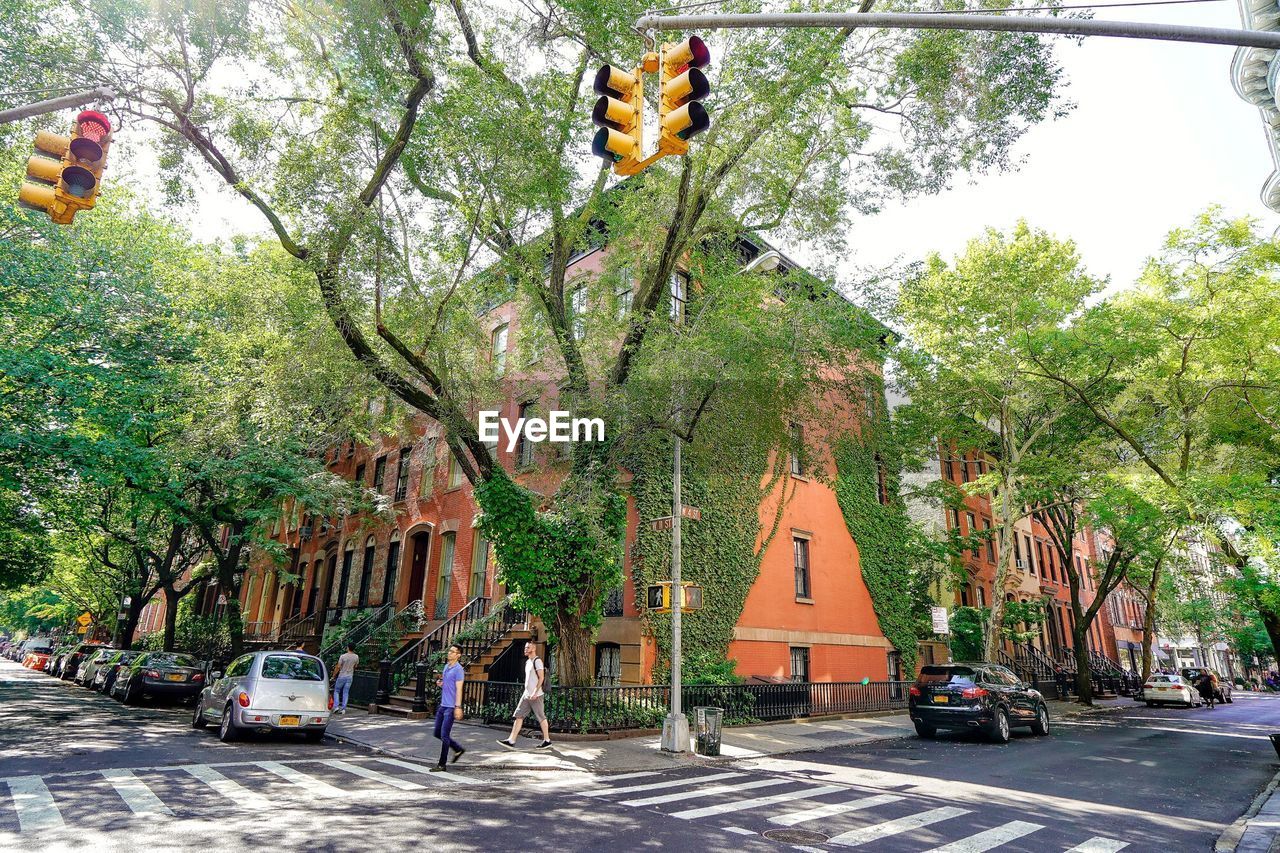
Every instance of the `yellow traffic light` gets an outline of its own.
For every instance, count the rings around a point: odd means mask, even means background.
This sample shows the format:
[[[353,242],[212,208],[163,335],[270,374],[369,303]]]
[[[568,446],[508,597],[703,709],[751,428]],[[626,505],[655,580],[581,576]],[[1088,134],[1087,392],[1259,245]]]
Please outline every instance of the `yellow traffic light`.
[[[654,584],[648,585],[646,589],[646,609],[652,612],[661,613],[670,613],[673,606],[671,581],[661,581]],[[682,593],[680,600],[681,610],[687,612],[695,611],[703,609],[703,587],[693,582],[682,582],[680,586]]]
[[[612,163],[615,173],[629,176],[638,172],[643,146],[643,86],[640,68],[633,72],[605,64],[597,72],[594,83],[594,91],[601,96],[596,102],[592,112],[592,120],[600,128],[593,139],[592,154]]]
[[[699,69],[709,65],[709,50],[700,37],[692,36],[682,42],[663,44],[660,65],[661,78],[659,103],[660,151],[668,155],[682,155],[688,152],[688,139],[709,128],[709,115],[700,102],[711,92],[706,76]]]
[[[57,224],[71,224],[76,212],[94,207],[110,143],[110,123],[106,116],[96,111],[84,111],[79,114],[69,137],[42,131],[37,133],[34,144],[37,154],[28,160],[27,177],[33,180],[24,181],[19,191],[19,203],[27,207],[43,211]]]

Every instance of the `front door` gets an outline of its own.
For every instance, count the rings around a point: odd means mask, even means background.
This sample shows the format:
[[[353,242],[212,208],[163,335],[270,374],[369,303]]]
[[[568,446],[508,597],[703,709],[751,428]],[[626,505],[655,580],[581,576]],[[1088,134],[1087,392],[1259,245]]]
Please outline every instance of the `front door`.
[[[422,601],[425,591],[427,559],[429,550],[430,534],[426,532],[419,532],[412,537],[413,546],[409,584],[409,602]]]

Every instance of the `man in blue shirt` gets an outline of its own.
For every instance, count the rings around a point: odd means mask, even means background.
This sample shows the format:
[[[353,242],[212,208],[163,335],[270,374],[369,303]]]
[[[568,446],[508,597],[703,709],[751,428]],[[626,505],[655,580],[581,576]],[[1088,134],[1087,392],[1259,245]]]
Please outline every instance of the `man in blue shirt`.
[[[461,653],[458,645],[451,645],[446,654],[447,664],[437,685],[441,687],[441,699],[435,717],[434,736],[442,741],[439,763],[430,770],[441,771],[446,769],[450,750],[453,750],[453,762],[457,760],[466,750],[450,737],[454,721],[462,718],[461,693],[465,672],[459,661]]]

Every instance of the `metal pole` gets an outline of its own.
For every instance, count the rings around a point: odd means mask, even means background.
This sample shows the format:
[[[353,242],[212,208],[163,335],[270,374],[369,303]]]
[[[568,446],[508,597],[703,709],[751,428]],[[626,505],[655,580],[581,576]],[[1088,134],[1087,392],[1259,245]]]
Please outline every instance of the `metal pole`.
[[[6,110],[0,112],[0,125],[9,123],[26,118],[58,111],[64,109],[80,106],[100,100],[113,100],[116,95],[114,89],[108,86],[102,86],[91,90],[62,96]]]
[[[935,13],[767,13],[752,14],[646,15],[637,20],[636,29],[644,31],[690,30],[732,28],[883,28],[985,30],[1081,36],[1095,36],[1189,42],[1280,49],[1280,31],[1244,30],[1138,22],[1128,22],[1067,18]]]
[[[688,751],[689,733],[688,721],[682,712],[681,679],[681,517],[682,504],[681,465],[682,437],[674,435],[671,584],[672,608],[671,682],[670,712],[664,724],[661,747],[666,751],[681,753]]]

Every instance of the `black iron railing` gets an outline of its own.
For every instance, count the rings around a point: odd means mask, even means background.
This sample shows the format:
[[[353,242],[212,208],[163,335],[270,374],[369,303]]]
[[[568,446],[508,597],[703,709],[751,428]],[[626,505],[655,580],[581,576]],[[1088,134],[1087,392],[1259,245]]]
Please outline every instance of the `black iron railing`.
[[[396,612],[393,604],[385,604],[372,611],[364,618],[344,631],[335,631],[333,636],[320,648],[318,656],[327,661],[342,651],[347,643],[358,646],[364,643],[376,630],[395,616]]]
[[[293,645],[319,636],[321,614],[317,613],[301,614],[291,618],[282,624],[275,637],[276,642],[285,645]]]
[[[682,689],[682,707],[713,706],[725,709],[725,722],[733,724],[792,719],[832,714],[898,710],[906,707],[910,681],[886,681],[882,682],[801,682],[774,684],[711,685],[685,685]],[[558,731],[603,732],[614,730],[660,728],[669,708],[670,690],[668,686],[571,687],[554,685],[547,690],[544,704],[551,727]],[[464,713],[486,722],[509,721],[523,692],[522,683],[488,682],[465,682],[463,692]]]
[[[391,688],[393,692],[413,677],[417,663],[428,658],[432,653],[446,648],[468,625],[477,621],[486,615],[490,602],[489,597],[479,596],[470,601],[456,613],[435,629],[401,649],[391,661]]]

